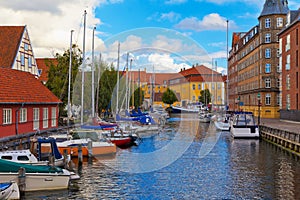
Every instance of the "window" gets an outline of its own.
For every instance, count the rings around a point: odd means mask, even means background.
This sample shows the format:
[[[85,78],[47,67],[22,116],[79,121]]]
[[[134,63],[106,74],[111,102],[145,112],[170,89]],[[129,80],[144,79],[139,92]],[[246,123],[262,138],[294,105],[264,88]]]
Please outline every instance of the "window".
[[[212,90],[216,89],[215,88],[215,84],[213,83],[211,83],[212,87]]]
[[[265,73],[270,73],[271,71],[271,64],[267,63],[265,66]]]
[[[219,82],[217,86],[219,90],[220,88],[221,90],[221,84]]]
[[[280,49],[277,49],[277,56],[279,59],[281,52],[280,54]]]
[[[22,155],[21,156],[17,156],[17,160],[20,161],[29,161],[29,160],[28,156]]]
[[[265,20],[265,28],[270,28],[271,24],[271,20],[272,19],[268,18],[266,19]]]
[[[25,108],[21,108],[20,110],[20,114],[19,121],[20,123],[25,122],[27,122],[27,109]]]
[[[287,35],[286,40],[286,50],[287,52],[290,48],[290,35]]]
[[[5,109],[7,108],[3,109],[3,122],[4,126],[6,124],[12,124],[12,109]]]
[[[198,90],[201,90],[201,84],[198,84]]]
[[[38,130],[39,128],[39,108],[34,108],[33,111],[33,130]]]
[[[267,105],[271,105],[271,94],[266,94],[265,101],[266,106]]]
[[[283,18],[277,18],[277,27],[283,27]]]
[[[195,96],[194,97],[193,95],[192,100],[195,101]]]
[[[276,97],[277,105],[281,105],[281,99],[279,94],[278,93]]]
[[[205,83],[202,83],[202,90],[205,90]]]
[[[279,88],[280,88],[280,86],[281,82],[279,78],[277,80],[276,87]]]
[[[290,110],[290,96],[291,95],[287,94],[286,99],[286,109],[289,110]]]
[[[26,43],[24,44],[24,48],[27,52],[29,48],[29,45]]]
[[[21,53],[21,66],[24,66],[25,64],[25,57],[23,53]]]
[[[269,48],[265,49],[265,58],[271,58],[271,50],[272,49]]]
[[[32,67],[32,58],[30,57],[28,57],[28,67]]]
[[[271,79],[270,78],[266,78],[265,81],[265,88],[271,88]]]
[[[296,63],[296,67],[300,66],[299,65],[299,53],[297,49],[296,52],[296,59],[295,57]]]
[[[279,60],[279,62],[277,68],[277,72],[281,72],[282,70],[282,58],[280,55]]]
[[[288,54],[286,58],[286,70],[290,70],[290,55]]]
[[[290,90],[290,75],[287,75],[286,78],[286,89],[289,90]]]
[[[193,90],[195,90],[195,84],[193,84],[192,87]]]
[[[52,107],[51,110],[51,126],[54,127],[56,126],[56,107]]]
[[[48,128],[48,108],[43,108],[43,128]]]
[[[265,43],[270,43],[271,41],[271,35],[272,34],[268,33],[266,34],[265,35]]]

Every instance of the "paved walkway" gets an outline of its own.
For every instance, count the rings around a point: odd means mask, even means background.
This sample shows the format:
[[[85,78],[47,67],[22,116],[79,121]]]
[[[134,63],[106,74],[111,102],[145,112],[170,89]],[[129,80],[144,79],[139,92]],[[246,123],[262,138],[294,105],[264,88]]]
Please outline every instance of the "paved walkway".
[[[291,132],[300,134],[300,122],[287,121],[278,119],[272,119],[262,118],[260,124],[261,125],[282,130],[285,130]],[[257,118],[256,121],[257,123]]]

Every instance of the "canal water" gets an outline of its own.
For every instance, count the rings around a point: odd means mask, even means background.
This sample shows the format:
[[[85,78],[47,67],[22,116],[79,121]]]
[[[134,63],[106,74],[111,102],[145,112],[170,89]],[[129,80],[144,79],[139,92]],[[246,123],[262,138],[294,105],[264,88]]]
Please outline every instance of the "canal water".
[[[233,139],[228,132],[216,132],[213,125],[199,122],[196,115],[188,114],[174,117],[172,121],[167,123],[164,128],[155,134],[144,136],[140,144],[129,149],[119,149],[115,157],[109,158],[98,158],[92,162],[84,162],[80,171],[81,179],[72,183],[71,189],[51,192],[37,192],[27,193],[23,199],[156,199],[258,199],[300,199],[300,162],[298,158],[262,140],[244,139]]]

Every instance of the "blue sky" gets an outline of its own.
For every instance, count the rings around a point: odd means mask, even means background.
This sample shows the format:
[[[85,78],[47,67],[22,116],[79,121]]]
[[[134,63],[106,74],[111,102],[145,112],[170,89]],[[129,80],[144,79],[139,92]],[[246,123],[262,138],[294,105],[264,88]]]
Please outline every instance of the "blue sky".
[[[258,24],[258,17],[263,7],[265,0],[134,0],[33,0],[21,5],[20,0],[0,0],[0,16],[2,25],[27,25],[34,52],[36,57],[53,57],[56,52],[63,52],[69,47],[70,39],[70,31],[74,29],[73,40],[82,50],[83,26],[83,12],[87,10],[86,50],[88,57],[92,50],[92,29],[96,25],[95,44],[96,55],[102,54],[105,61],[115,63],[117,56],[118,43],[120,43],[121,62],[120,66],[124,66],[126,61],[126,54],[129,53],[135,68],[150,66],[151,70],[154,66],[161,72],[175,72],[184,67],[188,68],[197,63],[206,65],[210,68],[213,59],[217,61],[218,71],[226,73],[226,20],[229,19],[229,50],[231,45],[231,37],[233,32],[244,32]],[[299,0],[289,0],[289,8],[293,10],[300,8]]]

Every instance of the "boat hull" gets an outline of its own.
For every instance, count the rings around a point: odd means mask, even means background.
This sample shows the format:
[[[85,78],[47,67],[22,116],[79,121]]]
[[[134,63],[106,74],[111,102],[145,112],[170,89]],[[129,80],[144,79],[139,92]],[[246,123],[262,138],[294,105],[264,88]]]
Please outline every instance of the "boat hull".
[[[217,121],[214,122],[214,123],[217,130],[225,131],[229,131],[230,129],[230,124],[225,122]]]
[[[92,146],[91,151],[90,153],[87,145],[87,143],[75,143],[77,142],[70,144],[66,144],[66,145],[58,143],[58,148],[61,154],[62,152],[62,155],[65,151],[70,155],[73,157],[78,157],[79,153],[79,145],[81,144],[82,148],[81,147],[82,155],[82,156],[86,157],[90,156],[90,154],[93,156],[97,156],[106,155],[115,154],[117,150],[116,149],[116,145],[110,143],[104,142],[92,142]]]
[[[12,181],[13,182],[6,182],[0,183],[0,199],[20,199],[20,194],[18,186],[16,182]]]
[[[235,127],[231,126],[230,131],[233,138],[259,138],[259,131],[258,127],[247,128],[245,127]]]
[[[69,184],[70,176],[69,172],[63,174],[49,173],[26,173],[25,182],[25,192],[34,191],[48,190],[52,190],[67,189]],[[19,173],[10,173],[0,172],[0,177],[1,181],[5,181],[3,182],[14,180],[18,180],[19,175],[17,174]]]

